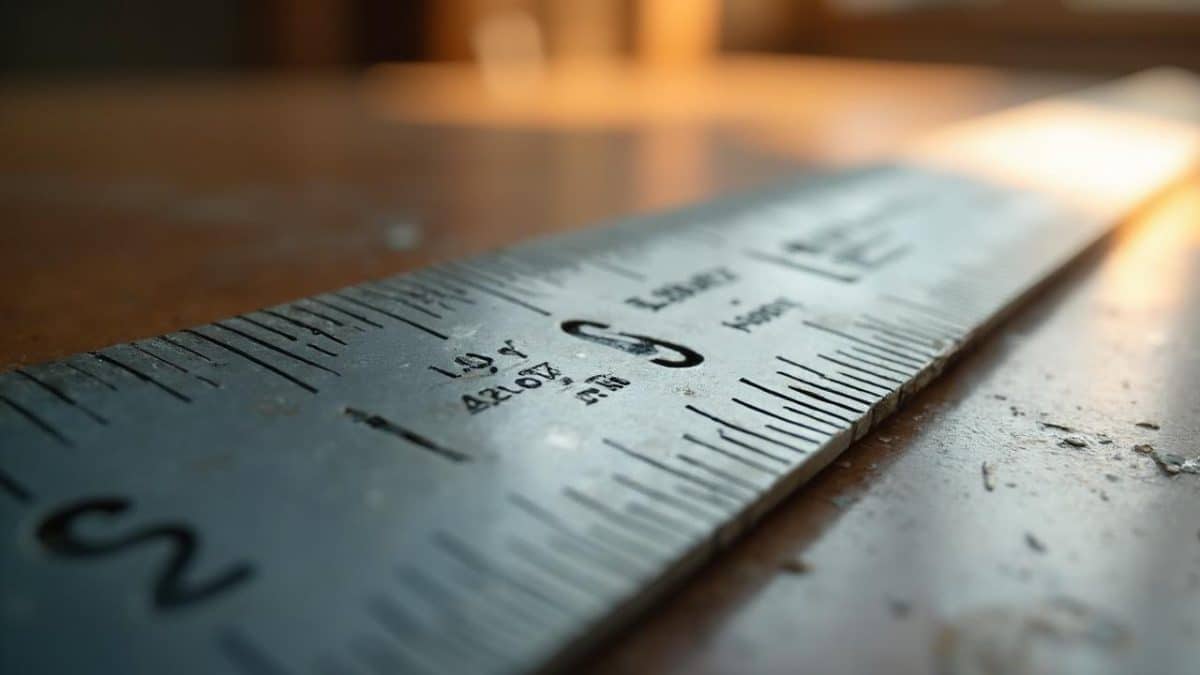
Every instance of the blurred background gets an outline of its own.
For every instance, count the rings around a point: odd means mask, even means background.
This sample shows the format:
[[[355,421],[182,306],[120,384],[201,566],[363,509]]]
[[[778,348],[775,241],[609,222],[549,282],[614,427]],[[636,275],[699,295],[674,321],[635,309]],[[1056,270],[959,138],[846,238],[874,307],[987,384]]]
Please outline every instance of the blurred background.
[[[921,134],[968,117],[1089,85],[1142,67],[1169,64],[1200,69],[1200,0],[260,0],[118,0],[0,0],[0,320],[0,369],[182,327],[543,235],[750,189],[794,175],[878,160]]]
[[[1165,62],[1194,67],[1200,64],[1200,0],[262,0],[254,3],[231,0],[127,0],[105,3],[76,0],[6,1],[0,11],[0,63],[7,75],[125,73],[183,69],[352,68],[385,61],[460,61],[485,57],[499,51],[551,60],[622,59],[677,64],[723,52],[763,51],[1099,71],[1125,71]]]

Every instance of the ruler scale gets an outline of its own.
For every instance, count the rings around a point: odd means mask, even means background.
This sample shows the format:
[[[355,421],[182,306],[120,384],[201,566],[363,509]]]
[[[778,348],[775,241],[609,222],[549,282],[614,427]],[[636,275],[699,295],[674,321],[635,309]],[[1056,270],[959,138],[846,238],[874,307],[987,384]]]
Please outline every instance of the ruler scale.
[[[1158,190],[1185,174],[1197,152],[1198,89],[1184,74],[1157,71],[1074,97],[1035,104],[948,131],[883,166],[783,185],[757,194],[512,247],[492,254],[366,283],[201,326],[0,374],[0,670],[7,672],[239,673],[518,672],[562,666],[712,555],[940,372],[949,359]]]

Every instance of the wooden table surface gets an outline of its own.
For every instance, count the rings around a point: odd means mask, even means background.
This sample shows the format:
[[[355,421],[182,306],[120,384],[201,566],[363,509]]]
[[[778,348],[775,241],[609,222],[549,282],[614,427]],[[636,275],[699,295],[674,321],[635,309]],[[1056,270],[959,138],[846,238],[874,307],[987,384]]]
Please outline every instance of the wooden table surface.
[[[160,333],[535,236],[750,188],[790,173],[868,161],[921,132],[961,118],[1090,83],[1086,78],[956,68],[800,59],[742,58],[681,73],[632,71],[552,72],[538,83],[503,90],[463,67],[388,67],[357,76],[6,84],[0,94],[0,369]],[[1186,456],[1200,452],[1200,188],[1194,177],[1124,227],[988,340],[665,602],[593,655],[596,672],[910,672],[914,673],[1195,672],[1200,661],[1200,475],[1169,476],[1132,445],[1145,443]],[[1078,434],[1085,447],[1063,444],[1066,434]]]

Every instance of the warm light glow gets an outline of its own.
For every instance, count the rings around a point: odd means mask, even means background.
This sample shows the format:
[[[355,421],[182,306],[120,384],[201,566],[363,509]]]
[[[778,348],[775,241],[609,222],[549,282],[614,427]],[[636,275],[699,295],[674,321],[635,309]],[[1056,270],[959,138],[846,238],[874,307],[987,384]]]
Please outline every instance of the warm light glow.
[[[1130,231],[1125,232],[1115,262],[1104,266],[1101,273],[1102,296],[1117,306],[1138,308],[1147,312],[1179,312],[1178,305],[1197,290],[1188,281],[1193,270],[1187,257],[1178,255],[1177,251],[1196,247],[1200,242],[1200,183],[1193,183],[1173,190],[1153,208],[1139,217]],[[1134,264],[1121,264],[1120,258],[1132,258],[1154,261],[1152,265]],[[1139,321],[1130,321],[1127,328],[1136,333],[1141,330]],[[1155,274],[1145,274],[1147,267],[1153,267]],[[1142,335],[1134,335],[1132,339],[1142,339]]]
[[[528,11],[517,9],[507,9],[492,12],[484,16],[475,27],[472,36],[472,44],[476,54],[483,83],[490,94],[499,98],[516,98],[528,96],[540,86],[544,74],[545,56],[541,30],[536,20]]]
[[[990,82],[986,72],[954,68],[935,73],[894,65],[853,63],[854,79],[846,78],[847,63],[817,59],[724,58],[695,68],[665,69],[606,62],[543,65],[535,55],[536,29],[525,19],[510,18],[492,27],[492,37],[480,40],[483,69],[461,65],[381,65],[369,71],[365,91],[374,110],[383,117],[402,122],[562,128],[735,128],[743,139],[777,155],[794,155],[828,164],[847,164],[895,157],[1006,184],[1037,189],[1102,217],[1114,217],[1144,198],[1149,188],[1178,173],[1200,154],[1198,127],[1156,113],[1200,120],[1200,113],[1187,107],[1200,99],[1200,85],[1184,74],[1157,70],[1117,84],[1140,112],[1122,111],[1083,97],[1031,104],[949,128],[901,150],[894,145],[949,120],[975,112]]]
[[[1153,188],[1186,171],[1200,153],[1200,134],[1194,125],[1141,113],[1129,113],[1079,100],[1034,104],[953,128],[924,140],[906,154],[916,162],[999,182],[1042,191],[1084,211],[1110,218],[1128,211],[1147,196]]]
[[[898,122],[911,132],[977,112],[996,76],[984,71],[959,67],[935,68],[814,58],[727,56],[688,68],[669,69],[603,60],[546,63],[538,77],[516,78],[485,76],[477,66],[464,64],[382,64],[368,70],[364,90],[376,114],[399,122],[584,129],[704,123],[742,129],[750,140],[783,155],[798,150],[811,157],[811,149],[797,147],[815,123],[826,130],[821,140],[831,140],[821,153],[862,155],[860,139],[881,137],[867,127],[884,127],[893,142]],[[833,141],[828,130],[843,118],[850,126]],[[509,59],[484,57],[502,73]]]
[[[638,56],[651,66],[678,66],[691,65],[711,57],[717,50],[720,29],[721,3],[716,0],[641,0],[636,3],[637,25],[636,45]]]

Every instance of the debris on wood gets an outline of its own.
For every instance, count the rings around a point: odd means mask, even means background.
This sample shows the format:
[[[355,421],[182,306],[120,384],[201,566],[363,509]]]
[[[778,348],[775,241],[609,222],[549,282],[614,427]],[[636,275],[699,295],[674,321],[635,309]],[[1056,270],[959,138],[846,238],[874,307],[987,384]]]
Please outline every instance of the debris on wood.
[[[1082,435],[1076,434],[1071,434],[1066,436],[1062,440],[1063,444],[1078,448],[1088,447],[1088,442]]]
[[[1034,551],[1038,553],[1044,553],[1047,549],[1044,543],[1031,533],[1025,533],[1025,539],[1028,546]]]
[[[1160,451],[1148,444],[1138,444],[1133,447],[1134,452],[1150,456],[1159,466],[1165,472],[1170,475],[1177,475],[1181,473],[1200,474],[1200,456],[1190,458],[1174,453]]]
[[[994,478],[994,469],[990,463],[984,460],[981,465],[981,473],[983,484],[986,490],[990,492],[994,491],[995,487]]]

